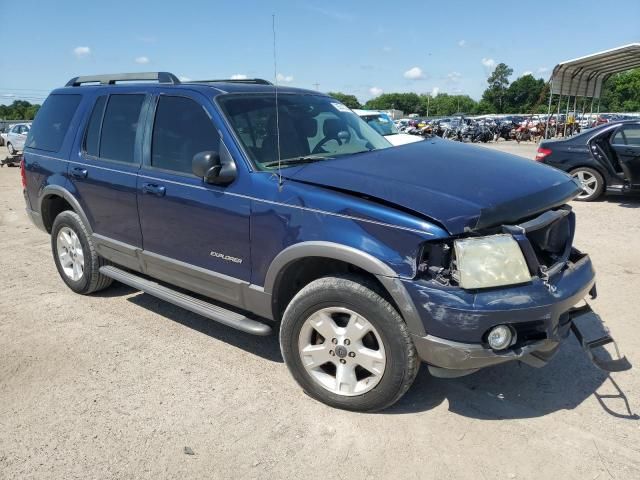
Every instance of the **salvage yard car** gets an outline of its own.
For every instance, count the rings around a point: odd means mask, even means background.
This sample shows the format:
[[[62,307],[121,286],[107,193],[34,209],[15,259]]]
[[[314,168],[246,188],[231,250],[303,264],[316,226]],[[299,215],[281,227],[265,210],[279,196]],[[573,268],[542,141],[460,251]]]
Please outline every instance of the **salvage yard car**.
[[[640,194],[640,121],[633,120],[605,124],[599,127],[565,139],[542,141],[536,155],[536,160],[567,172],[579,180],[583,189],[576,199],[583,201],[595,201],[605,193],[614,194]]]
[[[386,113],[372,110],[365,110],[356,109],[352,110],[380,134],[384,136],[392,145],[397,146],[422,141],[423,137],[399,132],[392,119]]]
[[[73,77],[64,88],[54,90],[40,108],[28,137],[21,167],[27,212],[35,224],[50,235],[54,262],[64,283],[77,294],[88,294],[103,290],[116,280],[238,330],[266,336],[277,326],[282,355],[293,377],[309,395],[333,407],[370,412],[391,406],[407,391],[424,361],[434,376],[455,377],[508,361],[520,361],[538,368],[548,362],[572,329],[579,336],[578,320],[591,311],[588,305],[574,307],[587,296],[596,297],[595,273],[589,256],[573,246],[575,216],[567,202],[582,192],[578,182],[565,173],[525,159],[453,142],[424,141],[392,148],[388,141],[339,101],[314,91],[276,87],[263,80],[181,82],[169,72]],[[597,365],[609,370],[628,368],[625,358],[605,360],[592,356],[593,343],[582,343]],[[597,345],[613,341],[605,335]]]

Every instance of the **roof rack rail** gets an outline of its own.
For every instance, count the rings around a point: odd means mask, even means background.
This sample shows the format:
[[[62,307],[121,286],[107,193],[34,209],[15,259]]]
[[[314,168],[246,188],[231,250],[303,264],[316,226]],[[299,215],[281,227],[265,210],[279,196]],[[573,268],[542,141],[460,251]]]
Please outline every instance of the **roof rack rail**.
[[[113,85],[119,82],[126,81],[156,81],[160,83],[181,84],[180,80],[174,75],[168,72],[143,72],[139,73],[131,73],[111,74],[101,75],[83,76],[75,77],[69,80],[66,85],[68,87],[76,87],[88,83],[99,83],[102,85]]]
[[[189,83],[240,83],[251,84],[270,85],[274,85],[269,81],[264,79],[256,78],[248,78],[246,79],[222,79],[200,80],[195,80],[187,82]]]

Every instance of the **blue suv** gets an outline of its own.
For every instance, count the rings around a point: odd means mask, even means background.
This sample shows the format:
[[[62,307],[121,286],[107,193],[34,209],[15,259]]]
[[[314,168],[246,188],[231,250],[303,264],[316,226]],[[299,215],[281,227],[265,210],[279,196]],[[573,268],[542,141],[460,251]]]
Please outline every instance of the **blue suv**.
[[[483,367],[516,360],[539,368],[551,358],[578,319],[590,311],[588,306],[573,308],[588,295],[595,298],[595,274],[589,257],[572,246],[576,217],[566,203],[581,192],[579,184],[563,172],[518,157],[438,139],[395,147],[339,101],[314,91],[277,87],[263,80],[181,82],[169,72],[74,77],[66,86],[52,92],[39,111],[27,138],[21,167],[27,214],[38,227],[50,234],[54,260],[63,281],[76,293],[88,294],[108,287],[114,279],[231,327],[256,335],[267,335],[277,327],[284,360],[294,378],[309,395],[331,406],[358,411],[375,411],[393,404],[407,391],[424,361],[433,375],[451,377],[472,373]],[[629,368],[620,360],[597,363],[607,369]],[[595,344],[582,341],[589,354]]]

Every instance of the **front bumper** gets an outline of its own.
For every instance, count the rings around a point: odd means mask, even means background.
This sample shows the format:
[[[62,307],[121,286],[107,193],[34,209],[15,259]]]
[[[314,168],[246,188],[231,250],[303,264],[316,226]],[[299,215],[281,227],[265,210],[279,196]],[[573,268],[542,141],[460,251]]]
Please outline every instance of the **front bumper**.
[[[413,335],[413,340],[420,358],[431,366],[433,371],[442,370],[451,371],[448,376],[463,375],[485,367],[517,359],[536,367],[543,366],[555,354],[560,344],[568,335],[577,310],[572,308],[590,294],[595,298],[595,273],[589,257],[576,252],[571,262],[547,284],[538,278],[527,285],[471,292],[455,287],[436,286],[430,281],[406,281],[405,285],[421,317],[427,335]],[[510,325],[520,337],[511,348],[501,351],[494,351],[485,342],[486,334],[489,329],[500,324]]]

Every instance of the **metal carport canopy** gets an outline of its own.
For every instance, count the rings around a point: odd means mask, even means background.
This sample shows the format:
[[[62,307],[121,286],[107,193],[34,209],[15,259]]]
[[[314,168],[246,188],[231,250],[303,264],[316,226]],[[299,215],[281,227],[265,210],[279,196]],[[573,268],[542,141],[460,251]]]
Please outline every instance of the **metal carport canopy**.
[[[634,43],[560,63],[556,65],[551,76],[552,87],[551,94],[559,94],[563,96],[578,96],[596,98],[600,98],[602,85],[607,78],[613,74],[640,66],[640,43]]]

